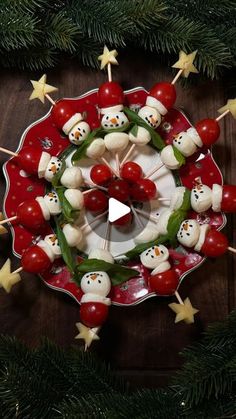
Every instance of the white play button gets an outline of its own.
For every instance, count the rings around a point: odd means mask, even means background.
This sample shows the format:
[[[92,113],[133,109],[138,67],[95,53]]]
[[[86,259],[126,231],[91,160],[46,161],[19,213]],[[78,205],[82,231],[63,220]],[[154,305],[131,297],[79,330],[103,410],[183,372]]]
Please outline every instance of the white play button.
[[[114,222],[120,218],[130,213],[130,207],[113,198],[110,198],[109,201],[109,210],[108,217],[110,222]]]

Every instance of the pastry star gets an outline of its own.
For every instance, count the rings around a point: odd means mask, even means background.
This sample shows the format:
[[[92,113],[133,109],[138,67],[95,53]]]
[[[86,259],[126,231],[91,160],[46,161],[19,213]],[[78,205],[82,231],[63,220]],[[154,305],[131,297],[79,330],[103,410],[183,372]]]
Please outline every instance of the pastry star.
[[[103,54],[98,57],[98,60],[101,61],[101,69],[103,69],[106,65],[110,63],[114,65],[118,65],[118,61],[116,59],[117,54],[118,56],[118,52],[115,50],[109,51],[109,49],[105,46],[104,45]]]
[[[236,99],[229,99],[226,104],[227,105],[225,105],[218,110],[218,112],[222,114],[223,113],[228,110],[229,110],[233,117],[234,118],[236,119]]]
[[[187,54],[183,51],[180,51],[179,56],[179,60],[171,67],[176,68],[183,70],[182,75],[187,78],[191,72],[194,73],[198,73],[198,71],[194,65],[193,66],[193,62],[197,53],[197,50],[189,54]]]
[[[7,260],[3,266],[0,270],[0,287],[3,287],[7,293],[10,293],[12,286],[19,282],[21,279],[20,274],[18,273],[11,273],[11,264],[10,259],[7,259]]]
[[[5,234],[9,231],[4,227],[5,226],[0,225],[0,235]],[[2,212],[0,212],[0,221],[4,220],[4,218]]]
[[[45,101],[45,95],[47,94],[58,90],[57,88],[48,84],[46,84],[46,74],[44,74],[38,81],[30,80],[32,84],[34,89],[29,99],[30,100],[31,100],[38,98],[43,104]]]
[[[183,320],[185,323],[189,324],[194,323],[194,316],[199,310],[193,307],[189,299],[190,298],[186,298],[183,304],[173,303],[169,304],[169,306],[176,314],[175,323],[177,323]]]
[[[75,335],[75,339],[84,339],[85,343],[85,352],[87,349],[91,344],[93,340],[98,340],[100,339],[96,332],[100,331],[98,327],[94,328],[89,328],[83,324],[79,322],[80,323],[76,323],[76,327],[77,327],[80,333],[76,336]]]

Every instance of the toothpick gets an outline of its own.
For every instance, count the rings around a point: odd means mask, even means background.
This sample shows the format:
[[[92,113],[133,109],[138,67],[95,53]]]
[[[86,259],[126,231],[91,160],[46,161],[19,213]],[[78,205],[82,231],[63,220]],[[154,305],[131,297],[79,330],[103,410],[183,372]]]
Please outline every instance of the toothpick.
[[[46,93],[45,96],[52,105],[55,106],[56,104],[56,102],[51,98],[49,94]]]
[[[159,164],[161,165],[155,167],[148,172],[148,174],[146,174],[144,178],[145,178],[145,179],[150,177],[154,174],[164,166],[164,163]]]
[[[87,221],[84,225],[80,227],[82,231],[83,230],[85,229],[89,226],[90,226],[100,219],[108,213],[108,210],[104,211],[104,212],[100,214],[91,221],[89,222]]]
[[[155,223],[157,223],[159,219],[159,218],[151,214],[147,213],[147,212],[137,208],[135,209],[136,211],[137,212],[141,214]]]
[[[109,82],[113,81],[112,80],[112,73],[111,68],[111,64],[110,61],[107,65],[108,79]]]
[[[100,159],[111,171],[116,177],[119,177],[119,175],[116,171],[108,162],[104,157],[101,157]]]
[[[137,213],[138,212],[136,208],[135,209],[131,202],[129,202],[130,207],[134,215],[135,219],[136,219],[138,224],[140,228],[143,228],[144,226],[141,219],[140,218]]]
[[[110,233],[110,223],[109,218],[107,218],[106,227],[105,234],[105,238],[104,236],[103,242],[101,246],[102,249],[104,250],[108,250],[109,235]]]
[[[118,178],[120,174],[120,164],[119,155],[117,151],[115,154],[116,166],[116,170],[118,174]]]
[[[17,153],[13,152],[12,151],[2,147],[0,147],[0,151],[2,151],[4,153],[8,154],[12,156],[16,157],[19,155]]]
[[[182,74],[184,70],[185,69],[180,69],[174,78],[171,83],[173,86],[175,84]]]
[[[236,253],[236,249],[231,247],[228,247],[228,250],[233,253]]]
[[[230,110],[228,109],[220,115],[215,119],[217,122],[221,120],[223,118],[229,113],[230,113]]]
[[[175,295],[177,299],[180,304],[184,305],[184,303],[178,292],[179,291],[175,291]]]
[[[97,185],[93,183],[88,181],[84,181],[85,186],[87,186],[91,188],[90,190],[82,192],[85,193],[89,192],[93,189],[99,189],[103,191],[107,192],[108,189],[100,185]]]
[[[21,267],[15,270],[15,271],[11,273],[12,275],[15,274],[19,273],[23,271],[23,267]]]
[[[3,219],[5,220],[0,221],[0,225],[4,225],[4,224],[15,220],[19,217],[16,216],[14,216],[7,219]]]
[[[137,145],[133,143],[132,145],[122,160],[120,164],[120,166],[121,168],[128,159],[132,153],[134,149],[136,146]]]
[[[164,198],[166,197],[161,197],[156,199],[161,202],[170,202],[171,200],[171,198],[166,198],[168,197]]]

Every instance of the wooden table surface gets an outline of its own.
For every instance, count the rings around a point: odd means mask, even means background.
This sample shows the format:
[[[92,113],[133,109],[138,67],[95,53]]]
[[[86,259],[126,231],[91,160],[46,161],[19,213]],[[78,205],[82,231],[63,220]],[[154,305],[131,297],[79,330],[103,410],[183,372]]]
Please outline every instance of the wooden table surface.
[[[91,350],[110,363],[113,369],[129,380],[134,387],[143,386],[156,387],[165,384],[176,369],[180,367],[182,360],[178,353],[186,346],[197,340],[208,324],[224,318],[234,308],[236,292],[235,281],[235,256],[228,254],[217,260],[207,260],[201,267],[186,278],[181,288],[182,298],[189,296],[192,304],[200,310],[193,325],[174,324],[174,314],[167,306],[171,299],[153,298],[135,307],[112,307],[108,320],[100,334],[101,340],[93,345]],[[14,287],[11,294],[7,295],[2,288],[0,292],[0,333],[14,335],[31,346],[38,345],[42,336],[46,336],[61,345],[66,346],[73,344],[80,345],[79,341],[73,340],[76,333],[75,323],[79,320],[79,307],[70,297],[46,288],[36,276],[24,273],[21,282]],[[48,102],[43,106],[39,101],[28,102],[31,91],[30,79],[38,79],[42,72],[30,72],[1,70],[0,97],[0,144],[15,151],[22,133],[27,126],[47,112],[50,106]],[[141,53],[126,53],[119,55],[120,66],[114,70],[114,77],[126,89],[141,85],[148,89],[157,81],[171,80],[171,72],[166,68],[161,67],[157,59]],[[193,123],[202,118],[216,116],[216,110],[227,101],[222,86],[216,82],[208,82],[200,87],[192,87],[184,91],[178,83],[177,87],[178,95],[177,106],[183,108]],[[83,68],[77,63],[68,62],[55,69],[48,72],[48,82],[59,88],[60,97],[73,97],[98,86],[105,80],[105,75],[98,71]],[[225,183],[236,183],[236,170],[235,166],[236,156],[236,122],[228,115],[221,123],[221,137],[214,149],[214,157],[223,173]],[[1,264],[10,256],[14,267],[19,267],[19,261],[11,254],[11,235],[0,236],[0,260]],[[229,215],[225,231],[232,246],[236,246],[236,217]],[[0,196],[2,200],[5,190],[5,180],[1,170],[0,179]],[[6,159],[6,155],[0,154],[1,166]]]

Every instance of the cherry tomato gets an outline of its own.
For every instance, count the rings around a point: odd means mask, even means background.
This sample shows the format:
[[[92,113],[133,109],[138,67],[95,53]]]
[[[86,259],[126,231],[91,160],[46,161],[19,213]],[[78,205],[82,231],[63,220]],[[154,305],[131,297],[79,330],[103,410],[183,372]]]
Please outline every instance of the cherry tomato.
[[[80,309],[80,319],[82,323],[91,328],[101,326],[105,321],[107,319],[109,308],[108,306],[102,303],[96,302],[88,302],[86,303],[82,303]]]
[[[38,175],[38,169],[40,161],[42,154],[42,149],[38,147],[29,147],[29,146],[21,149],[18,154],[17,159],[19,166],[29,174]]]
[[[29,247],[23,254],[21,259],[21,263],[23,268],[26,272],[35,273],[40,273],[50,268],[51,264],[51,262],[49,258],[45,252],[44,253],[43,249],[36,245]]]
[[[118,219],[111,224],[113,224],[117,226],[122,226],[128,224],[132,220],[132,216],[131,212]]]
[[[55,125],[60,129],[62,129],[62,128],[67,121],[72,117],[72,115],[76,113],[70,103],[60,98],[52,108],[51,113],[52,118]]]
[[[236,186],[234,185],[224,185],[223,188],[222,195],[221,210],[224,212],[236,212]]]
[[[93,166],[90,172],[90,177],[93,182],[98,185],[105,185],[111,180],[113,176],[111,171],[106,165],[102,164],[98,164],[94,166]]]
[[[220,134],[220,127],[218,123],[215,119],[203,119],[197,123],[195,127],[204,145],[209,146],[210,146],[216,142]]]
[[[221,256],[226,252],[229,245],[227,237],[222,233],[216,230],[212,229],[207,234],[207,235],[201,249],[201,253],[208,257],[212,257],[214,258],[216,257]]]
[[[166,82],[160,82],[162,83],[157,83],[151,88],[150,92],[150,96],[152,96],[158,100],[164,105],[166,109],[170,109],[174,104],[176,100],[176,90],[174,85],[170,83]]]
[[[148,201],[154,199],[156,195],[156,186],[154,182],[148,179],[141,179],[139,180],[133,184],[131,190],[131,195],[134,200],[141,201]]]
[[[108,191],[109,196],[118,200],[121,202],[125,202],[128,201],[129,197],[129,187],[128,183],[124,180],[116,180],[109,184]]]
[[[126,180],[131,182],[135,182],[141,178],[142,174],[142,169],[137,163],[133,162],[127,162],[122,166],[120,174],[122,178]]]
[[[22,224],[23,226],[32,230],[38,230],[42,228],[43,225],[44,227],[45,222],[45,218],[44,218],[42,210],[39,204],[35,199],[30,199],[32,200],[23,201],[25,202],[21,203],[17,209],[17,215],[19,224]]]
[[[122,87],[116,82],[109,82],[109,81],[104,83],[99,87],[98,94],[98,99],[99,107],[102,108],[110,107],[116,105],[125,103],[124,102],[124,95]]]
[[[160,295],[172,295],[176,291],[179,282],[178,277],[175,271],[171,269],[169,270],[155,275],[151,275],[149,278],[149,283],[151,290],[155,292]]]
[[[108,206],[108,200],[106,196],[103,191],[98,190],[94,190],[84,195],[84,202],[85,208],[91,211],[92,212],[102,212],[106,210]]]

